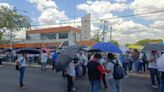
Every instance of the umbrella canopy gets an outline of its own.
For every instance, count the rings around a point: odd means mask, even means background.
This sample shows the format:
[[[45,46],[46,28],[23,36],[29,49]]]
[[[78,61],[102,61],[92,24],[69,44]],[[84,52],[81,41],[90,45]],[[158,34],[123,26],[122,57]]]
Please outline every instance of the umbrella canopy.
[[[128,48],[133,49],[141,50],[142,48],[142,46],[138,45],[129,45]]]
[[[164,72],[164,53],[157,61],[157,66],[158,70]]]
[[[71,61],[72,63],[73,58],[70,57],[70,56],[62,54],[60,54],[57,59],[55,65],[56,72],[62,71],[68,66]]]
[[[97,43],[91,48],[101,50],[103,52],[116,53],[122,53],[122,51],[115,45],[109,42],[101,42]]]
[[[147,44],[143,49],[142,51],[146,52],[147,51],[164,51],[164,46],[161,44]]]
[[[15,52],[18,53],[22,53],[35,54],[40,54],[40,51],[38,49],[28,48],[21,48],[23,49],[19,49]]]

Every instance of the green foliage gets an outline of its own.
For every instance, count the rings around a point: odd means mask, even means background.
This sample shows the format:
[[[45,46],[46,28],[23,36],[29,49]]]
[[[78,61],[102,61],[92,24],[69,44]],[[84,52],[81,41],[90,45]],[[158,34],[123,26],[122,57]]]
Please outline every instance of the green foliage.
[[[101,33],[98,33],[94,35],[93,38],[94,41],[99,42],[101,41]]]
[[[3,6],[0,6],[0,30],[1,34],[0,35],[1,35],[0,40],[1,41],[3,34],[6,30],[14,31],[18,31],[22,28],[29,28],[31,27],[30,20],[28,17],[18,14],[16,10],[15,9],[11,9]]]
[[[4,29],[5,28],[11,31],[18,30],[21,28],[30,28],[31,27],[29,18],[25,16],[23,16],[17,13],[16,10],[7,8],[7,7],[0,6],[0,13],[1,11],[0,18],[0,29]]]
[[[2,44],[2,34],[4,33],[0,32],[0,44]]]
[[[141,40],[136,43],[138,45],[144,46],[145,45],[153,42],[156,43],[160,43],[164,41],[161,39],[143,39],[145,40]]]
[[[117,46],[119,46],[119,42],[114,40],[111,41],[109,41]]]

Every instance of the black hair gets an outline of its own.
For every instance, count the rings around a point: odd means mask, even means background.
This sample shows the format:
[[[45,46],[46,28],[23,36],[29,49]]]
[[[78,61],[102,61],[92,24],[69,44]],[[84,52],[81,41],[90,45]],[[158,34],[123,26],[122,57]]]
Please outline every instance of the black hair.
[[[99,53],[95,53],[97,54],[94,54],[94,58],[97,59],[103,58],[101,57],[103,56]]]
[[[113,54],[112,53],[108,53],[107,58],[110,60],[114,60],[115,58]]]

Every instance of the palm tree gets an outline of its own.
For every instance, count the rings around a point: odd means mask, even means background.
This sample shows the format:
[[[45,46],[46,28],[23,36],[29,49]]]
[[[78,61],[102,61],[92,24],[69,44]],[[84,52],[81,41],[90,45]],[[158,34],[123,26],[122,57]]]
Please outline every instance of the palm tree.
[[[3,33],[7,31],[5,30],[10,30],[10,32],[17,31],[18,31],[22,28],[29,28],[31,27],[30,20],[28,17],[18,14],[15,8],[12,9],[7,7],[1,6],[0,7],[0,41],[1,41]]]

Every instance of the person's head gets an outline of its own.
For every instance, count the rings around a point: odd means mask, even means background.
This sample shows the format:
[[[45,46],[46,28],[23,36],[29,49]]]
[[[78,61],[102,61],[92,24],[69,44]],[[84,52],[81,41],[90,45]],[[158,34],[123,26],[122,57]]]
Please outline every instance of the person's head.
[[[27,57],[27,53],[22,53],[22,55],[23,57]]]
[[[153,51],[151,52],[153,55],[157,54],[157,51]]]
[[[93,59],[94,57],[94,61],[98,61],[102,58],[101,54],[97,53],[95,55],[94,53]]]
[[[108,53],[107,57],[109,61],[110,60],[114,60],[115,58],[113,54],[112,53]]]
[[[43,53],[46,53],[45,49],[44,51],[43,49]]]

